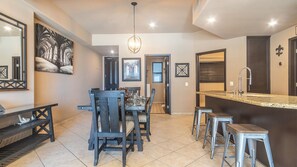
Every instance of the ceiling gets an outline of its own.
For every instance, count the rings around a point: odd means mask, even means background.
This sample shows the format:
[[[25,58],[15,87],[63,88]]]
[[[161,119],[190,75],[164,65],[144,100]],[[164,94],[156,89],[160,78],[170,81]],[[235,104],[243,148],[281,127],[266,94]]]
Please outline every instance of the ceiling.
[[[103,56],[119,56],[119,46],[113,45],[110,45],[106,46],[95,46],[91,47],[100,55]],[[111,53],[112,50],[115,53]]]
[[[297,0],[198,0],[198,6],[196,9],[200,11],[194,11],[195,16],[193,21],[195,25],[223,38],[232,38],[242,36],[270,35],[290,27],[297,24]],[[268,22],[272,19],[278,20],[278,24],[274,27],[269,27]],[[207,20],[210,16],[216,18],[216,22],[212,24],[208,23]]]
[[[270,35],[290,27],[297,24],[297,0],[207,0],[134,0],[139,3],[136,7],[136,33],[186,33],[195,32],[203,29],[209,32],[225,39],[243,36]],[[79,0],[49,0],[55,5],[62,10],[91,34],[124,34],[133,32],[133,8],[131,4],[132,0],[89,0],[85,1]],[[102,55],[106,55],[110,56],[118,55],[118,46],[96,46],[95,50]],[[278,24],[274,27],[269,27],[268,22],[272,19],[278,20]],[[206,21],[209,17],[213,17],[217,20],[212,25]],[[150,22],[156,22],[156,28],[153,29],[148,26]],[[110,55],[110,50],[114,50],[117,54]]]
[[[132,0],[89,0],[85,1],[79,0],[52,0],[50,1],[63,10],[79,24],[92,34],[116,34],[133,33],[133,8],[131,4]],[[190,32],[194,32],[200,30],[198,27],[192,24],[192,0],[135,0],[139,3],[136,7],[136,33],[169,33]],[[150,22],[155,22],[157,26],[154,30],[148,26]]]

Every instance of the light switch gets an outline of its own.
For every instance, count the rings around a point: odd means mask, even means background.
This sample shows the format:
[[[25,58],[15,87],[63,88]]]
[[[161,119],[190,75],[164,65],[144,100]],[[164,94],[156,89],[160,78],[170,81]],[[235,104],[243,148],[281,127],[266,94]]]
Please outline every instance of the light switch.
[[[188,82],[185,82],[185,86],[187,87],[188,86]]]
[[[234,82],[232,81],[230,81],[229,84],[229,86],[232,86],[230,87],[234,86]]]

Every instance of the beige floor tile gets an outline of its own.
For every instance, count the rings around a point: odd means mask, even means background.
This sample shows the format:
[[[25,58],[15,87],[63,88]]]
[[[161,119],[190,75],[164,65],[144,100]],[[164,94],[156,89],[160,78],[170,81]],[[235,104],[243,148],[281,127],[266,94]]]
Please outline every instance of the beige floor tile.
[[[41,161],[40,162],[38,155],[34,152],[36,151],[31,151],[31,152],[23,156],[19,159],[8,165],[8,167],[43,167],[43,165]]]
[[[207,154],[209,154],[209,151],[207,150],[202,149],[202,144],[195,143],[191,143],[193,144],[190,144],[176,151],[175,152],[179,153],[185,156],[189,157],[193,159],[197,159]]]
[[[185,135],[183,135],[179,137],[172,139],[175,141],[185,144],[185,145],[188,144],[195,142],[196,142],[195,137],[196,136],[191,135],[191,133]]]
[[[151,139],[150,143],[157,144],[170,140],[167,138],[166,138],[158,136],[158,134],[153,132],[153,133],[150,137],[150,141]]]
[[[184,167],[188,165],[194,161],[195,160],[191,158],[175,152],[173,152],[159,159],[158,160],[172,167]]]
[[[144,152],[148,155],[149,155],[154,158],[157,159],[166,155],[167,155],[172,152],[171,150],[165,147],[159,145],[155,145],[151,147],[144,148]]]
[[[143,166],[148,163],[156,159],[154,158],[148,154],[144,152],[133,152],[127,155],[127,165],[130,167],[138,167]]]
[[[160,161],[156,160],[154,161],[153,161],[145,165],[144,167],[170,167],[170,166]]]
[[[210,155],[208,154],[205,155],[192,163],[186,167],[198,167],[196,166],[203,167],[217,167],[221,166],[222,161],[222,157],[220,156],[215,156],[214,159],[210,159]]]
[[[179,149],[183,147],[184,146],[186,145],[184,144],[173,140],[170,140],[163,142],[156,145],[164,147],[172,151],[178,150]]]
[[[205,127],[200,127],[200,134],[198,142],[195,140],[195,136],[191,135],[193,115],[179,115],[151,114],[151,128],[152,134],[150,137],[152,142],[149,142],[144,138],[143,152],[137,152],[137,147],[135,144],[135,152],[129,152],[127,156],[127,167],[182,167],[186,166],[191,167],[216,167],[221,165],[223,149],[223,147],[216,148],[214,160],[210,160],[210,144],[207,143],[206,148],[202,149],[203,138],[205,130]],[[44,142],[41,146],[9,165],[11,167],[30,167],[43,167],[44,165],[47,167],[70,167],[93,166],[94,156],[94,152],[88,150],[88,142],[91,118],[91,112],[83,112],[73,117],[55,125],[55,131],[56,141],[52,143],[48,141]],[[96,166],[109,167],[122,167],[122,155],[121,151],[103,151],[99,157],[99,164]],[[250,160],[246,159],[245,162],[246,166],[250,166]],[[229,152],[230,154],[234,153],[234,148],[230,147]],[[227,159],[230,163],[234,163],[234,159]],[[264,166],[257,161],[257,166],[264,167]],[[222,140],[218,139],[218,143],[222,143]]]
[[[122,162],[118,160],[114,160],[112,161],[111,161],[105,164],[101,165],[98,166],[102,167],[122,167]],[[129,167],[127,164],[126,167]]]

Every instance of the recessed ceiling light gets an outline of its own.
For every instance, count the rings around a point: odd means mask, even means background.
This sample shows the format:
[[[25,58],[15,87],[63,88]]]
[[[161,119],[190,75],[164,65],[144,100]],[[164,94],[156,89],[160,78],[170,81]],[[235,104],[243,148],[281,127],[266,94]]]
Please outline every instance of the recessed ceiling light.
[[[5,26],[3,27],[5,31],[11,31],[13,29],[9,26]]]
[[[212,23],[216,22],[216,18],[214,17],[209,17],[207,20],[208,23]]]
[[[154,29],[156,27],[156,23],[154,22],[150,22],[149,24],[150,28]]]
[[[271,27],[273,27],[278,24],[278,21],[274,19],[271,19],[269,23],[267,24]]]
[[[114,50],[111,50],[110,53],[113,54],[114,54]]]

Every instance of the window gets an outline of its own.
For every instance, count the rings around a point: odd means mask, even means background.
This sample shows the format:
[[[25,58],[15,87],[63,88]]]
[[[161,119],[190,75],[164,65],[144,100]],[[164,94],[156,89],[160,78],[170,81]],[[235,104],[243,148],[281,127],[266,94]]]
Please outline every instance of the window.
[[[152,82],[155,83],[162,83],[163,81],[163,63],[161,62],[153,62],[152,65]]]

